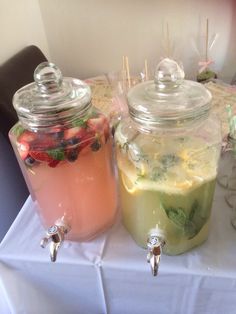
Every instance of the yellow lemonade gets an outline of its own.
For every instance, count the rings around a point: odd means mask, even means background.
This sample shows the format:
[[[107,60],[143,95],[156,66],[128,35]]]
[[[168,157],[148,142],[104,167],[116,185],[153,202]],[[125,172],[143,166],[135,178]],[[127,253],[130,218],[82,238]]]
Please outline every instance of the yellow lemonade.
[[[196,139],[195,141],[186,143],[179,140],[170,142],[160,141],[157,145],[148,143],[144,149],[146,153],[143,156],[136,146],[136,158],[134,158],[134,153],[122,145],[117,149],[117,153],[119,172],[119,179],[121,206],[123,213],[123,223],[139,246],[146,247],[147,238],[151,229],[159,229],[165,236],[165,244],[163,248],[164,253],[173,255],[182,253],[204,242],[208,236],[209,222],[215,186],[218,151],[215,147],[207,147],[202,140]],[[133,145],[129,145],[132,150]],[[135,142],[138,143],[138,137]],[[144,147],[144,144],[139,146]]]

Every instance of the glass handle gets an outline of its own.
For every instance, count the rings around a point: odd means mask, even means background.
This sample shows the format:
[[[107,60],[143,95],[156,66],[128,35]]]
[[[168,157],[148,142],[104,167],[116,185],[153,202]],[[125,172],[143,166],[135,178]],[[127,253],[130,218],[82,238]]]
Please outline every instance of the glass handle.
[[[41,62],[37,67],[34,72],[34,79],[41,93],[45,94],[49,94],[57,92],[61,90],[62,83],[63,81],[63,77],[61,72],[59,68],[54,64],[50,62]]]

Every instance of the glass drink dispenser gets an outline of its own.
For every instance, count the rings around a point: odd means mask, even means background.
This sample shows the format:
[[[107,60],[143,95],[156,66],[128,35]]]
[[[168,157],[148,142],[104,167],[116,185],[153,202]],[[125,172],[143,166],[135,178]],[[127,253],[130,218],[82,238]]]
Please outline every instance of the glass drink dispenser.
[[[157,67],[154,81],[148,81],[137,85],[128,92],[129,117],[118,125],[115,135],[117,158],[119,173],[119,183],[124,225],[138,245],[148,249],[147,259],[151,266],[153,275],[157,275],[161,252],[170,255],[180,254],[204,242],[208,235],[209,224],[216,179],[218,162],[221,146],[221,130],[219,120],[210,113],[210,106],[211,96],[204,86],[196,82],[185,80],[183,69],[175,61],[168,59],[163,59]]]
[[[47,231],[41,242],[42,248],[49,244],[51,260],[56,261],[57,252],[65,237],[70,240],[77,241],[91,239],[111,225],[114,221],[117,209],[116,183],[113,169],[112,146],[109,124],[105,116],[91,106],[91,92],[89,86],[77,79],[63,77],[60,71],[54,64],[45,62],[37,67],[34,74],[34,82],[18,90],[14,96],[13,103],[20,121],[10,131],[9,136],[30,191],[32,197],[38,204],[39,214]]]

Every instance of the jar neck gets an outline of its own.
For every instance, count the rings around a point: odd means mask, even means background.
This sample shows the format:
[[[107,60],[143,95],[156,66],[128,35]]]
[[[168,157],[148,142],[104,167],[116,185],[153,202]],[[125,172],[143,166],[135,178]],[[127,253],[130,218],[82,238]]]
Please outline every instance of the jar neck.
[[[68,128],[72,126],[76,120],[82,119],[81,121],[87,116],[92,109],[92,104],[90,101],[87,105],[82,108],[73,107],[69,109],[59,110],[58,111],[54,110],[48,112],[36,113],[38,114],[18,112],[18,116],[21,123],[24,128],[36,132],[40,131],[44,132],[48,132],[49,130],[59,126],[63,126],[64,128]]]
[[[175,118],[168,117],[162,118],[157,117],[154,119],[150,116],[149,120],[147,115],[144,117],[131,110],[129,110],[129,114],[131,118],[135,123],[138,129],[148,132],[152,131],[152,132],[156,130],[157,129],[173,129],[173,130],[186,128],[197,124],[200,123],[208,118],[209,114],[209,109],[202,111],[196,115],[194,116],[192,115]]]

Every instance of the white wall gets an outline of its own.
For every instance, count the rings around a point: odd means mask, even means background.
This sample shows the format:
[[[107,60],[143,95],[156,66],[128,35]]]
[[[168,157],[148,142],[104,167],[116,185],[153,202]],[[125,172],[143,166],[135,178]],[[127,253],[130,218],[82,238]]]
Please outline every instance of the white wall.
[[[43,23],[39,6],[38,0],[0,0],[0,37],[1,41],[0,56],[0,64],[5,61],[20,50],[26,46],[33,44],[38,46],[48,58],[49,56],[49,51]]]
[[[39,0],[40,6],[48,40],[50,52],[52,59],[62,70],[64,74],[83,78],[114,70],[118,70],[121,65],[121,59],[124,54],[129,56],[132,71],[139,71],[143,66],[143,61],[146,57],[152,65],[165,53],[161,47],[163,36],[162,25],[168,21],[171,37],[175,42],[175,50],[174,57],[183,61],[188,77],[194,78],[197,68],[197,56],[190,43],[190,38],[199,39],[199,35],[204,33],[206,17],[210,19],[210,33],[219,32],[219,38],[212,52],[212,56],[215,60],[215,69],[220,72],[220,77],[230,80],[236,70],[236,40],[233,33],[236,22],[236,1],[230,0],[125,0]]]
[[[197,39],[204,32],[206,16],[210,21],[210,34],[219,33],[219,38],[211,54],[215,62],[215,69],[220,72],[220,77],[229,82],[236,70],[236,38],[233,31],[236,27],[236,0],[230,0],[132,0],[0,0],[0,36],[1,40],[0,59],[0,64],[27,45],[34,44],[40,47],[44,54],[58,65],[66,75],[84,78],[110,71],[120,69],[122,56],[128,54],[132,71],[139,72],[143,67],[143,62],[146,57],[152,67],[164,53],[162,44],[163,38],[163,25],[169,24],[170,36],[174,42],[175,49],[174,57],[183,61],[188,78],[194,78],[197,70],[197,64],[198,58],[190,42],[190,38]]]

